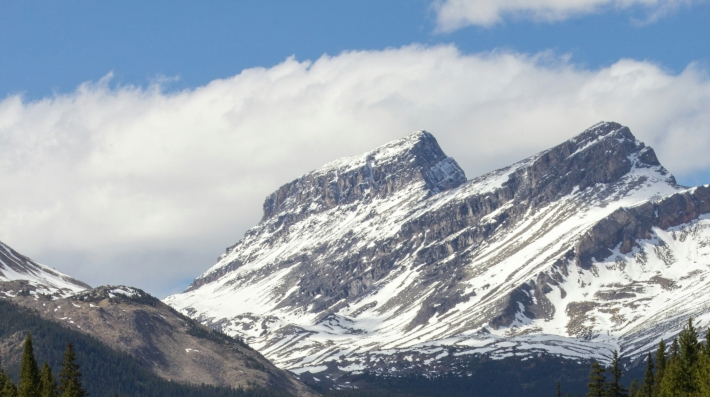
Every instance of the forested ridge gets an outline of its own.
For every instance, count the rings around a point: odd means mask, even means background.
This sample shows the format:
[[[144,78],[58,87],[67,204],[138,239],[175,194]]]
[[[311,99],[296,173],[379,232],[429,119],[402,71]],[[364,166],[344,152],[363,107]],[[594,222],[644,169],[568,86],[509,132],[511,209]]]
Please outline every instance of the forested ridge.
[[[273,391],[257,386],[247,389],[199,385],[180,384],[161,378],[139,365],[129,354],[115,351],[89,335],[78,332],[41,318],[35,312],[20,307],[11,302],[0,299],[0,341],[29,333],[31,337],[33,358],[40,374],[39,379],[30,374],[30,379],[40,383],[47,374],[46,366],[37,363],[46,363],[53,378],[61,380],[61,373],[57,370],[64,367],[67,351],[67,343],[71,342],[76,365],[80,366],[82,388],[92,397],[136,396],[150,397],[285,397],[291,394]],[[3,379],[7,379],[1,390],[8,388],[8,393],[12,393],[10,383],[17,389],[18,397],[80,397],[84,394],[66,394],[66,389],[61,388],[61,383],[57,384],[56,395],[35,395],[32,388],[16,388],[23,385],[21,369],[28,373],[34,373],[27,351],[25,346],[22,361],[12,360],[9,351],[0,352],[4,364]],[[3,391],[0,397],[15,397]]]

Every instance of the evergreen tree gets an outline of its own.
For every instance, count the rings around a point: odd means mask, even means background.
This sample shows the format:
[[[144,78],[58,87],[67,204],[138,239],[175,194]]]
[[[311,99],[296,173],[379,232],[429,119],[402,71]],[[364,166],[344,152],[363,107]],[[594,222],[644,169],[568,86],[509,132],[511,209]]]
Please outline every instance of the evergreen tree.
[[[673,339],[670,349],[670,356],[667,360],[662,380],[658,386],[659,388],[659,397],[678,397],[685,396],[679,392],[681,392],[681,377],[682,379],[680,368],[680,346],[677,337]]]
[[[41,383],[38,366],[34,356],[31,337],[29,332],[28,332],[25,340],[23,354],[20,367],[20,376],[18,384],[18,397],[40,397]]]
[[[4,372],[4,368],[3,370],[1,359],[0,362],[0,396],[4,397],[3,392],[6,382],[10,381],[6,374]]]
[[[710,335],[710,328],[706,334],[706,342],[701,351],[697,366],[696,379],[695,377],[697,388],[698,396],[705,397],[710,397],[710,349],[707,340]]]
[[[692,318],[689,318],[688,323],[679,335],[678,372],[678,390],[681,394],[690,395],[694,394],[696,390],[695,379],[696,366],[698,361],[699,353],[699,344],[697,336],[697,332],[693,324]]]
[[[88,395],[81,385],[81,376],[80,367],[76,362],[76,355],[73,349],[71,342],[68,342],[63,362],[63,366],[59,376],[60,383],[59,387],[60,397],[84,397]]]
[[[599,363],[595,362],[591,365],[591,369],[589,377],[588,390],[587,397],[605,397],[605,386],[606,382],[605,375],[605,370]]]
[[[2,390],[2,396],[5,397],[18,397],[18,392],[16,387],[12,381],[8,378],[3,389]]]
[[[679,354],[680,348],[679,344],[678,339],[679,338],[675,337],[672,342],[670,349],[670,359],[672,360],[677,358]]]
[[[57,397],[57,386],[53,375],[50,366],[45,361],[41,371],[41,397]]]
[[[696,381],[698,396],[706,397],[710,397],[710,358],[703,352],[699,359],[698,366],[698,370],[696,374]]]
[[[557,397],[562,397],[561,386],[561,384],[559,380],[557,383]]]
[[[658,348],[656,352],[656,370],[653,395],[655,397],[659,396],[660,392],[660,385],[664,375],[667,363],[665,340],[661,339]]]
[[[654,366],[651,353],[649,351],[647,358],[647,363],[646,367],[642,386],[640,390],[640,397],[653,397],[655,388]]]
[[[612,364],[609,370],[611,375],[611,379],[608,383],[606,389],[606,397],[628,397],[627,391],[623,386],[620,381],[623,374],[619,361],[618,351],[615,350],[613,353]]]
[[[629,387],[628,394],[631,397],[637,397],[640,392],[640,387],[638,382],[637,379],[633,379]]]

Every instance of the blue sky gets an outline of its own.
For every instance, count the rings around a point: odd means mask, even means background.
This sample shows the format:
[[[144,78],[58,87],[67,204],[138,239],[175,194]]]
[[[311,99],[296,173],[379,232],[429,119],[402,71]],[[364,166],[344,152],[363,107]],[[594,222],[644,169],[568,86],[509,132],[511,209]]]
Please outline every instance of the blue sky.
[[[445,152],[456,159],[470,179],[553,146],[603,119],[627,124],[638,138],[654,147],[662,163],[685,185],[710,184],[710,0],[458,0],[197,2],[193,1],[0,1],[0,190],[11,193],[0,196],[0,240],[29,256],[93,285],[126,284],[141,287],[160,297],[180,291],[261,218],[262,199],[283,184],[336,158],[361,153],[422,128],[434,133]]]
[[[336,55],[347,50],[375,50],[417,43],[429,44],[454,43],[462,52],[473,53],[503,48],[526,53],[535,53],[548,50],[571,55],[574,62],[592,68],[607,66],[623,58],[652,61],[678,74],[691,62],[710,62],[710,2],[680,6],[652,23],[641,23],[649,12],[647,8],[614,9],[573,16],[565,20],[551,22],[513,16],[494,26],[468,26],[452,32],[437,33],[437,15],[431,1],[421,0],[359,1],[271,1],[247,2],[221,1],[129,1],[118,2],[68,1],[2,1],[0,11],[0,95],[22,93],[29,99],[72,91],[82,82],[98,79],[112,71],[114,75],[113,84],[145,85],[159,77],[180,78],[168,88],[179,89],[203,85],[212,80],[231,76],[246,68],[274,66],[293,54],[298,60],[315,59],[324,54]]]

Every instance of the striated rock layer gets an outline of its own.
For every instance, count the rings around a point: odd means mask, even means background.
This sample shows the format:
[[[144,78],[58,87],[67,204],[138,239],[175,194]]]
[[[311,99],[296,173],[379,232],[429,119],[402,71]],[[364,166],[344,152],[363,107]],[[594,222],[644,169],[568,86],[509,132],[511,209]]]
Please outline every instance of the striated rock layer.
[[[456,372],[456,362],[474,353],[500,357],[549,353],[571,358],[607,360],[614,349],[632,359],[651,349],[659,339],[673,336],[690,314],[704,327],[710,320],[708,301],[710,252],[710,186],[690,189],[677,185],[672,175],[660,164],[653,150],[636,139],[626,126],[604,121],[559,145],[513,165],[467,181],[457,162],[445,155],[431,134],[421,131],[360,156],[338,160],[285,185],[265,199],[263,220],[220,257],[218,263],[195,280],[185,292],[166,298],[165,302],[202,323],[245,339],[276,364],[297,373],[354,373],[365,371],[395,374],[406,372]]]

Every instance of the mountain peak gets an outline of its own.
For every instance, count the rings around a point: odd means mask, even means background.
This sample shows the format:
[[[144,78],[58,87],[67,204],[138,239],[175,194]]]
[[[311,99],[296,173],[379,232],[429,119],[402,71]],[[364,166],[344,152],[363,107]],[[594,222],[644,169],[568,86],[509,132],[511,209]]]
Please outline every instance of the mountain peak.
[[[571,193],[575,188],[582,190],[597,184],[607,184],[630,178],[634,180],[645,181],[651,177],[676,187],[676,180],[659,162],[652,148],[646,146],[633,135],[628,127],[612,122],[601,122],[591,127],[573,138],[510,167],[516,171],[512,172],[508,184],[518,189],[516,196],[520,198],[530,198],[535,201],[549,202],[557,197]]]
[[[327,210],[335,206],[360,201],[386,197],[408,188],[422,189],[426,194],[433,194],[459,186],[466,181],[465,173],[454,160],[445,154],[432,134],[425,131],[416,131],[410,135],[386,144],[374,150],[357,156],[342,158],[332,162],[283,186],[265,199],[263,221],[277,214],[310,214]]]
[[[603,121],[560,144],[510,166],[467,181],[454,161],[442,152],[432,134],[420,131],[362,155],[336,161],[287,184],[267,199],[264,221],[249,231],[183,293],[166,298],[165,302],[203,323],[246,338],[282,366],[299,371],[348,371],[354,367],[372,371],[379,359],[391,371],[436,371],[445,351],[453,363],[467,353],[502,358],[519,352],[562,351],[568,356],[605,361],[611,351],[656,338],[669,324],[634,308],[651,307],[636,295],[670,308],[665,291],[682,284],[692,287],[686,268],[709,272],[700,257],[708,251],[700,227],[710,230],[707,216],[707,189],[678,196],[683,190],[660,164],[653,150],[635,138],[627,126]],[[699,227],[678,223],[703,221]],[[698,255],[685,260],[692,247]],[[412,355],[418,362],[401,359]]]
[[[597,144],[607,141],[612,141],[615,145],[624,144],[621,149],[627,151],[629,155],[636,154],[643,167],[651,167],[661,166],[652,148],[647,146],[636,138],[627,127],[615,122],[600,122],[589,128],[580,134],[566,142],[552,149],[553,150],[560,148],[571,147],[576,149],[570,156],[577,154]]]

